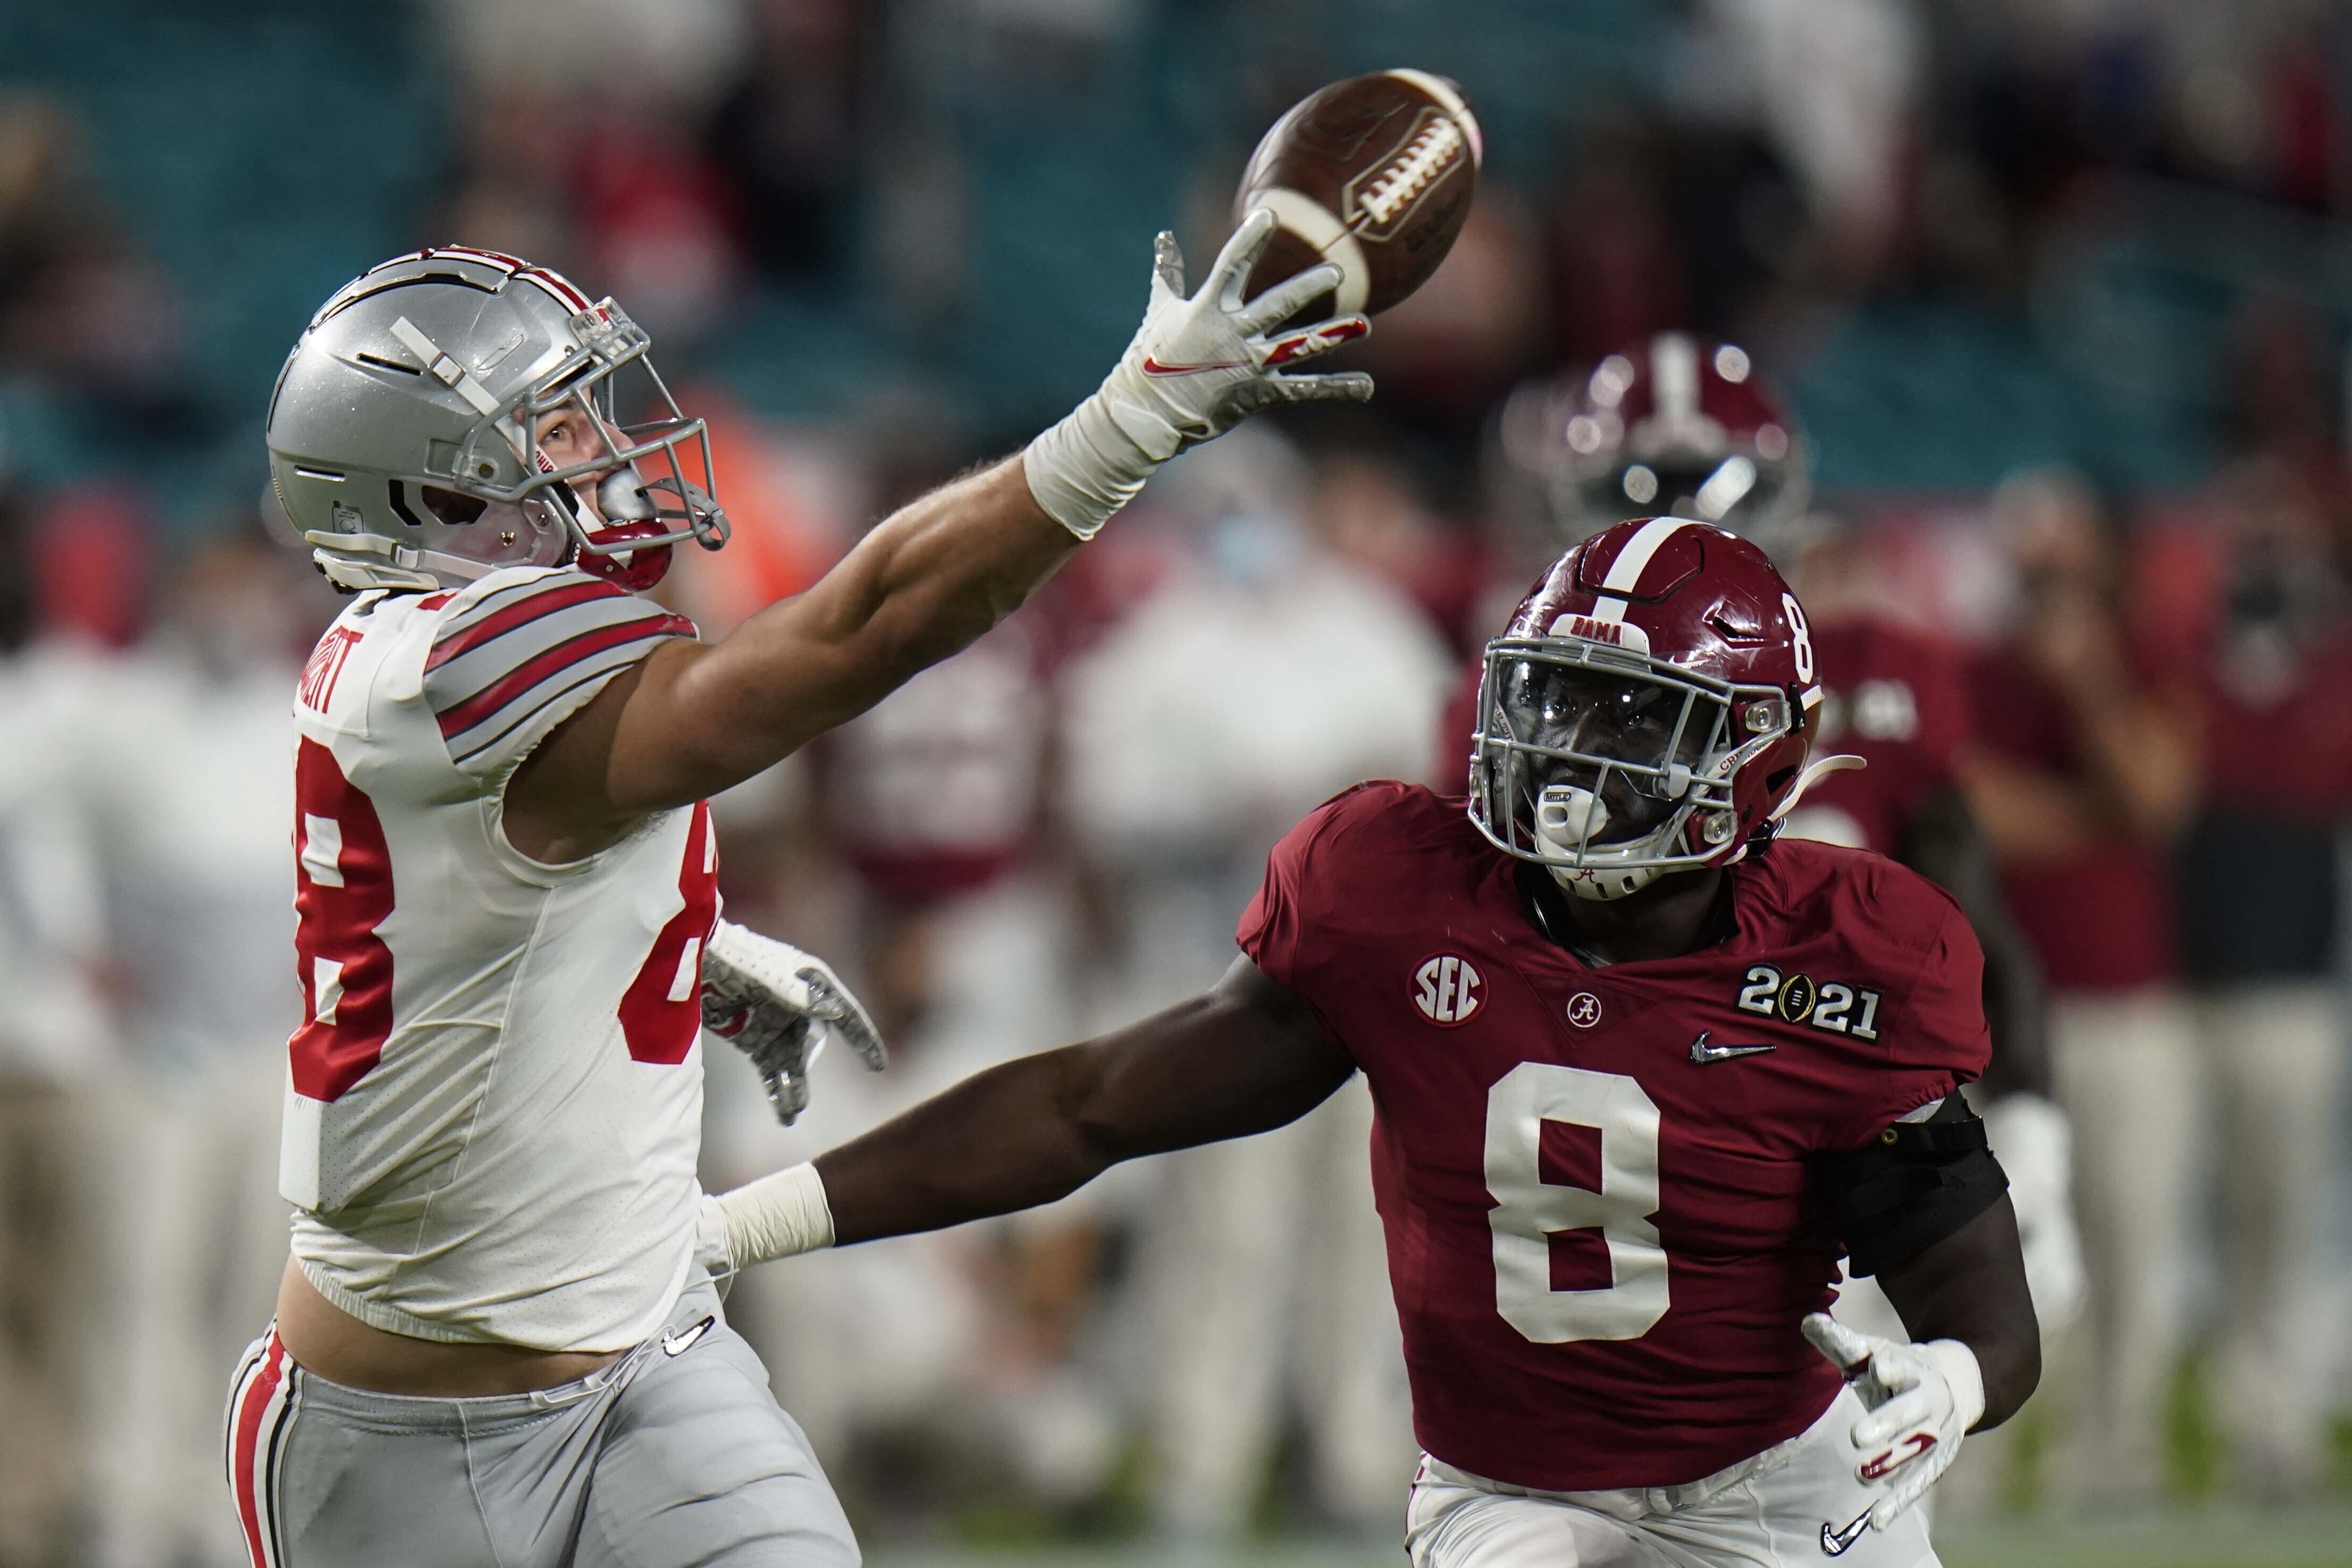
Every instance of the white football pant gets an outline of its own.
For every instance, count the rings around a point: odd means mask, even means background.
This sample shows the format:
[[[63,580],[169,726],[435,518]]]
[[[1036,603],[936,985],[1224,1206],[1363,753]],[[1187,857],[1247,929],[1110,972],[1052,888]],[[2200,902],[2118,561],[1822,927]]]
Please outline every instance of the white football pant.
[[[1411,1568],[1752,1568],[1752,1564],[1840,1564],[1840,1568],[1937,1568],[1924,1514],[1915,1506],[1884,1532],[1867,1528],[1867,1511],[1885,1489],[1860,1481],[1849,1433],[1865,1409],[1846,1387],[1806,1432],[1703,1479],[1679,1487],[1549,1493],[1492,1482],[1424,1458],[1409,1498],[1407,1547]]]

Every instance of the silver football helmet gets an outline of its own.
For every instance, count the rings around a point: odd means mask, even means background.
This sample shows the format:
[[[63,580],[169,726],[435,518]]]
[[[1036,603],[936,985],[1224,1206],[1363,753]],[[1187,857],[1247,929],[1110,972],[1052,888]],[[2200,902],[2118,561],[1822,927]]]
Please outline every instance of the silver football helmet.
[[[727,540],[704,422],[686,417],[646,356],[651,340],[609,298],[595,303],[558,274],[495,252],[441,246],[392,259],[347,284],[322,306],[289,354],[274,391],[266,430],[275,490],[324,575],[342,589],[428,590],[467,582],[505,566],[576,564],[637,591],[659,580],[676,544],[689,539],[714,550]],[[593,432],[588,458],[559,465],[541,446],[540,431],[567,410]]]

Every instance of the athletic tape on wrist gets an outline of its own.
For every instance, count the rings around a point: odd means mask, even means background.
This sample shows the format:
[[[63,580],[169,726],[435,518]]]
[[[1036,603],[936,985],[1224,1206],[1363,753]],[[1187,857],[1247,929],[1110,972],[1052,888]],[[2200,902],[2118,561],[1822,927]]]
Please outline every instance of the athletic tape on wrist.
[[[1034,497],[1045,513],[1082,540],[1091,539],[1108,518],[1129,503],[1158,467],[1181,445],[1181,436],[1165,423],[1129,404],[1130,420],[1122,421],[1112,402],[1112,387],[1108,382],[1062,420],[1034,438],[1024,454],[1024,475]],[[1143,427],[1142,438],[1129,427],[1131,422]]]
[[[753,1264],[830,1247],[834,1240],[834,1224],[821,1177],[813,1164],[803,1163],[718,1196],[716,1201],[725,1221],[728,1249],[732,1266],[739,1270]]]

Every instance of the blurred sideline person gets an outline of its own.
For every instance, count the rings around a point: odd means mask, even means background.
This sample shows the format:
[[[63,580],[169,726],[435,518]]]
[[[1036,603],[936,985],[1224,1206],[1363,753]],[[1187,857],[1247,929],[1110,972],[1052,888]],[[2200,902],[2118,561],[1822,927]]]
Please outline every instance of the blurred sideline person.
[[[2182,1342],[2183,1237],[2192,1194],[2196,1045],[2181,992],[2168,852],[2194,809],[2199,768],[2195,693],[2151,649],[2133,644],[2125,618],[2122,550],[2088,487],[2069,474],[2035,472],[2008,480],[1991,499],[1991,522],[2016,570],[2021,598],[2007,640],[1980,657],[1971,674],[1977,736],[1972,793],[2012,909],[2048,977],[2053,1082],[2074,1131],[2074,1176],[2087,1271],[2087,1385],[2078,1425],[2055,1457],[2058,1490],[2130,1499],[2153,1496],[2162,1481],[2164,1398]]]
[[[952,659],[925,671],[814,748],[812,832],[826,852],[846,862],[861,992],[892,1046],[893,1071],[878,1079],[831,1060],[814,1068],[811,1110],[786,1131],[755,1110],[757,1096],[719,1096],[704,1167],[730,1184],[868,1129],[952,1082],[1015,1054],[1031,1040],[1073,1033],[1075,984],[1066,881],[1042,849],[1052,712],[1037,601]],[[735,1281],[729,1316],[770,1367],[778,1394],[823,1455],[852,1519],[882,1518],[905,1535],[978,1493],[995,1499],[1010,1489],[1066,1510],[1091,1500],[1119,1453],[1110,1385],[1076,1359],[1093,1347],[1100,1222],[1091,1200],[1076,1200],[1000,1226],[843,1255],[810,1270],[766,1270]]]
[[[2038,962],[2009,911],[1992,858],[1969,801],[1976,764],[1968,662],[1959,649],[1884,613],[1843,522],[1817,513],[1792,527],[1785,548],[1800,561],[1796,580],[1811,612],[1824,692],[1822,742],[1863,756],[1868,768],[1829,775],[1790,818],[1790,835],[1874,850],[1914,868],[1956,895],[1986,951],[1985,998],[1994,1051],[1984,1077],[1971,1091],[2011,1181],[2028,1280],[2043,1337],[2045,1367],[2063,1357],[2066,1331],[2080,1312],[2086,1282],[2071,1193],[2072,1127],[2052,1097],[2045,998]],[[1984,1511],[2011,1490],[2020,1427],[2009,1427],[1966,1451],[1939,1491],[1937,1507],[1952,1514]],[[1872,1280],[1850,1280],[1842,1291],[1838,1316],[1880,1333],[1894,1311]]]
[[[2284,1500],[2311,1495],[2326,1479],[2327,1387],[2308,1350],[2339,1332],[2340,1317],[2323,1313],[2315,1266],[2325,1242],[2337,1158],[2345,1047],[2338,962],[2343,942],[2341,841],[2352,798],[2352,596],[2322,500],[2301,473],[2259,458],[2225,470],[2195,534],[2157,541],[2195,559],[2196,599],[2168,608],[2166,620],[2200,655],[2194,666],[2204,735],[2200,803],[2173,861],[2179,885],[2180,951],[2200,1056],[2200,1105],[2219,1192],[2218,1268],[2225,1288],[2213,1385],[2240,1481],[2257,1495]]]
[[[1275,402],[1368,397],[1369,378],[1276,371],[1363,333],[1361,317],[1281,325],[1339,277],[1319,266],[1244,304],[1242,282],[1276,227],[1265,210],[1248,214],[1194,293],[1171,236],[1160,237],[1144,325],[1098,391],[1024,451],[900,507],[808,592],[756,613],[715,645],[639,592],[657,584],[676,547],[725,543],[701,423],[684,414],[647,360],[648,340],[618,307],[511,256],[445,246],[394,258],[346,285],[316,315],[281,371],[267,426],[274,484],[323,574],[357,595],[304,666],[296,708],[297,951],[305,1019],[290,1041],[279,1183],[298,1212],[276,1320],[236,1371],[226,1435],[230,1486],[254,1561],[278,1564],[854,1563],[858,1555],[837,1500],[749,1347],[722,1322],[709,1263],[726,1213],[697,1188],[704,1024],[747,1050],[787,1121],[806,1104],[806,1052],[830,1030],[882,1066],[870,1020],[820,960],[720,920],[708,798],[765,769],[986,632],[1099,529],[1167,459]]]
[[[1268,1131],[1301,1118],[1362,1071],[1377,1111],[1370,1155],[1423,1458],[1409,1493],[1406,1549],[1416,1568],[1715,1565],[1843,1556],[1865,1568],[1936,1563],[1917,1504],[1972,1430],[2013,1414],[2039,1375],[2036,1331],[2003,1176],[1959,1091],[1988,1057],[1976,942],[1949,895],[1880,856],[1774,837],[1778,823],[1831,758],[1807,759],[1818,705],[1801,606],[1757,548],[1710,525],[1657,517],[1623,521],[1562,556],[1490,645],[1469,800],[1391,781],[1359,786],[1321,805],[1278,843],[1236,936],[1243,952],[1213,988],[1120,1030],[986,1071],[864,1137],[719,1198],[734,1265],[946,1226],[1054,1200],[1123,1160]],[[1885,1281],[1914,1343],[1863,1335],[1828,1317],[1841,1249]]]
[[[119,1044],[96,983],[103,971],[103,906],[86,838],[75,819],[70,766],[79,722],[103,706],[105,660],[97,651],[55,636],[38,636],[33,548],[21,494],[0,488],[0,1562],[42,1563],[63,1553],[91,1479],[79,1463],[86,1437],[92,1273],[103,1259],[91,1236],[96,1216],[84,1182],[83,1130],[110,1075]]]
[[[1095,1498],[1120,1451],[1113,1379],[1094,1363],[1100,1195],[1089,1195],[999,1223],[838,1255],[808,1270],[762,1270],[736,1281],[728,1312],[770,1366],[776,1390],[825,1459],[852,1519],[887,1522],[894,1536],[919,1534],[978,1497],[999,1502],[1008,1492],[1069,1511]],[[1071,1032],[1060,1009],[1032,1009],[1062,955],[1037,947],[1057,913],[1034,886],[983,900],[961,900],[901,926],[901,944],[877,962],[865,993],[892,1040],[892,1071],[877,1077],[828,1056],[812,1069],[812,1108],[789,1129],[738,1130],[723,1169],[740,1177],[871,1129],[954,1082],[1013,1056],[1043,1028],[1049,1038]]]
[[[1274,431],[1254,427],[1171,465],[1154,491],[1151,518],[1185,547],[1171,577],[1066,673],[1063,810],[1112,902],[1118,949],[1097,1012],[1123,1018],[1155,1009],[1213,984],[1230,960],[1230,928],[1284,825],[1349,783],[1412,772],[1450,674],[1442,645],[1409,600],[1326,550],[1307,526],[1313,476],[1303,456]],[[1413,1458],[1395,1320],[1383,1296],[1378,1224],[1361,1154],[1371,1127],[1370,1099],[1350,1085],[1289,1130],[1178,1155],[1151,1172],[1139,1282],[1153,1328],[1149,1417],[1160,1528],[1179,1539],[1223,1543],[1245,1533],[1290,1394],[1305,1415],[1318,1504],[1353,1530],[1387,1527]]]
[[[104,1114],[89,1122],[85,1162],[101,1268],[92,1333],[99,1346],[89,1449],[98,1472],[93,1560],[103,1568],[182,1562],[225,1565],[249,1561],[234,1519],[219,1506],[219,1375],[268,1311],[285,1260],[287,1207],[275,1190],[284,1040],[298,1020],[299,994],[285,972],[296,921],[285,894],[283,858],[295,799],[287,754],[288,696],[308,642],[332,611],[289,578],[289,566],[257,531],[202,545],[170,575],[155,630],[110,667],[105,700],[87,708],[70,738],[68,795],[105,913],[105,947],[121,971],[123,1051],[108,1084]]]
[[[2009,1176],[2037,1313],[2045,1336],[2063,1327],[2080,1307],[2083,1265],[2068,1187],[2071,1131],[2052,1098],[2040,968],[2009,910],[1970,802],[1971,732],[1967,664],[1956,649],[1879,610],[1842,523],[1811,507],[1810,448],[1783,399],[1739,345],[1666,331],[1606,357],[1580,382],[1535,383],[1517,393],[1502,417],[1505,455],[1542,486],[1549,516],[1570,538],[1580,538],[1645,506],[1717,524],[1758,543],[1790,578],[1806,608],[1810,645],[1823,695],[1816,745],[1857,756],[1867,766],[1823,773],[1788,817],[1783,834],[1875,852],[1922,873],[1958,899],[1982,946],[1992,1061],[1971,1092]],[[1836,1315],[1873,1333],[1892,1332],[1895,1312],[1872,1280],[1847,1281]],[[1945,1500],[1979,1501],[2007,1438],[1974,1449]],[[1449,711],[1446,746],[1456,748],[1471,728],[1467,682]]]

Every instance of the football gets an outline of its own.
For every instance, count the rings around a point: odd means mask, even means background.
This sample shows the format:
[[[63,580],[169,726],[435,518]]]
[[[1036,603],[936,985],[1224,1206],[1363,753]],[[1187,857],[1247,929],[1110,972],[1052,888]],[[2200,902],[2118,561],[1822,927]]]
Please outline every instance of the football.
[[[1325,87],[1291,108],[1265,135],[1247,165],[1235,200],[1235,219],[1260,205],[1273,209],[1281,225],[1251,273],[1244,294],[1253,297],[1318,262],[1330,261],[1342,270],[1335,306],[1309,304],[1299,319],[1339,313],[1378,313],[1403,300],[1433,274],[1462,230],[1471,206],[1483,152],[1479,127],[1459,87],[1447,78],[1409,68],[1355,77]]]

